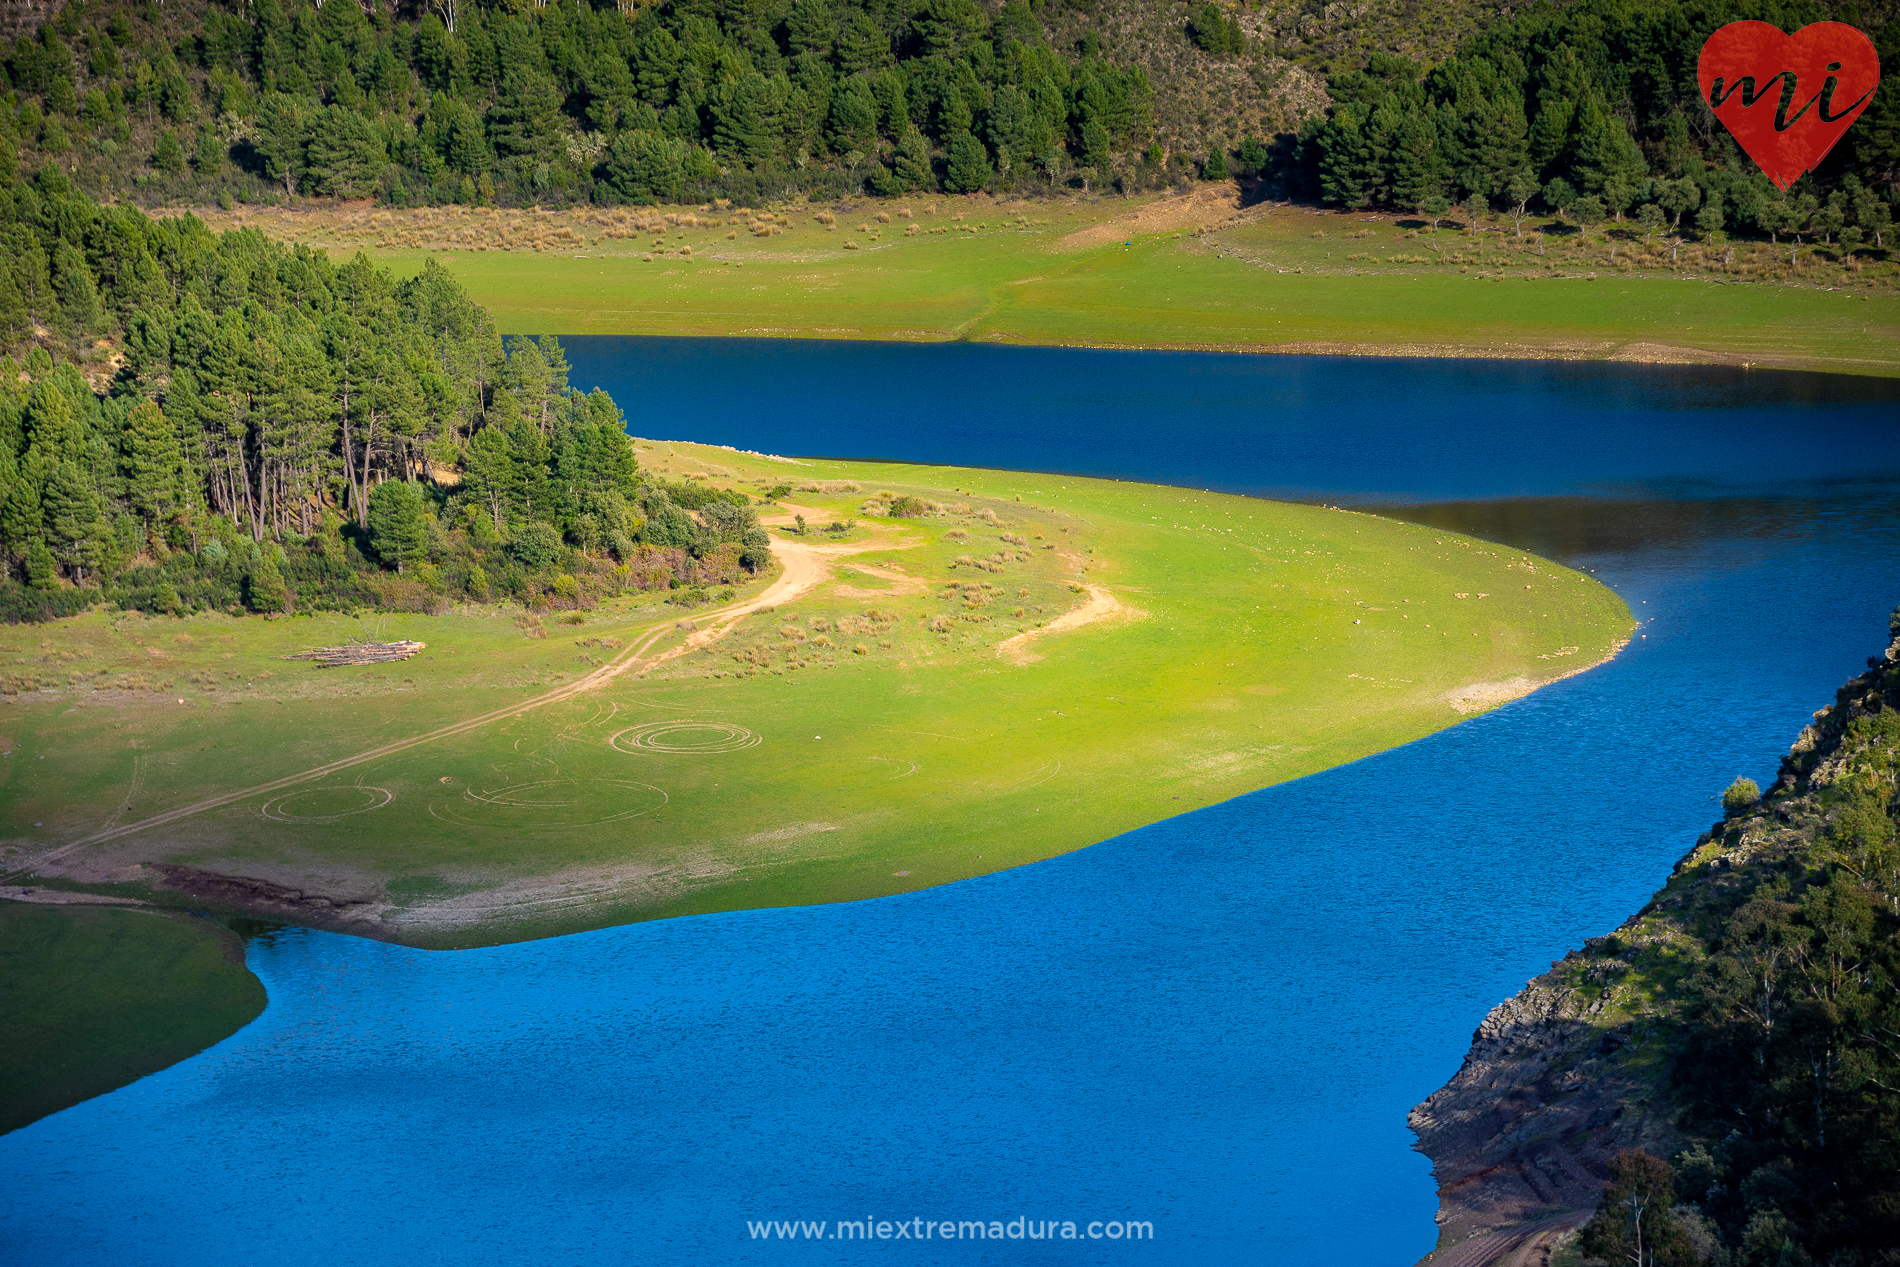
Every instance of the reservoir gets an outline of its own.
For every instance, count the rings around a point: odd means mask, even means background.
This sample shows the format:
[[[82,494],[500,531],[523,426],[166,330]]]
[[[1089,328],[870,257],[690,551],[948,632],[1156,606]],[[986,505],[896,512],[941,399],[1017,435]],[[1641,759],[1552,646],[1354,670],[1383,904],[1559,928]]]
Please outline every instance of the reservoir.
[[[1016,870],[873,902],[685,918],[483,950],[429,953],[302,929],[264,933],[249,943],[270,1007],[227,1042],[144,1080],[0,1138],[0,1257],[17,1264],[548,1264],[1096,1262],[1408,1265],[1433,1246],[1434,1186],[1404,1116],[1456,1070],[1478,1021],[1553,959],[1633,915],[1719,812],[1718,794],[1738,774],[1766,783],[1800,727],[1882,643],[1900,582],[1900,385],[1878,380],[1695,367],[1298,358],[804,342],[576,339],[567,344],[575,385],[611,390],[638,433],[749,449],[1074,473],[1351,504],[1511,543],[1591,571],[1625,598],[1642,625],[1615,661],[1416,743]],[[1147,1239],[835,1241],[836,1221],[1153,1224]],[[826,1223],[823,1242],[752,1238],[761,1223]]]

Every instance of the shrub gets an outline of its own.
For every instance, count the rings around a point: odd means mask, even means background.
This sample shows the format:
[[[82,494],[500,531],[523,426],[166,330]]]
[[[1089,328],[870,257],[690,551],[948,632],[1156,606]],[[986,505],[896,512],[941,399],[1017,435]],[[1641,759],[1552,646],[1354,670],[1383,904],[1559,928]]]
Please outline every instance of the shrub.
[[[1739,777],[1724,792],[1722,802],[1725,814],[1732,815],[1745,811],[1758,803],[1761,797],[1760,789],[1754,780],[1744,777]]]
[[[549,524],[533,522],[520,527],[508,547],[508,552],[525,567],[531,570],[537,570],[550,564],[561,554],[563,546],[560,534]]]
[[[1188,24],[1188,32],[1194,43],[1204,51],[1212,53],[1240,53],[1244,51],[1245,37],[1238,21],[1227,17],[1218,4],[1210,2],[1196,12]]]

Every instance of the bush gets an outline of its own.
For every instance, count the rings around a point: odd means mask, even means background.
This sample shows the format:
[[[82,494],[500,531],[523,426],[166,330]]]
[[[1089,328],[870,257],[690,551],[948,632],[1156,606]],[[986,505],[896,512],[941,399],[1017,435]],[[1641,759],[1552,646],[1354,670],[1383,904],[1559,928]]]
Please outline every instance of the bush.
[[[78,614],[102,598],[98,590],[28,588],[8,581],[0,584],[0,623],[39,623]]]
[[[556,560],[564,552],[560,534],[550,525],[539,522],[532,522],[520,528],[508,546],[509,553],[526,568],[532,571],[544,568]]]
[[[1732,815],[1745,811],[1758,803],[1761,797],[1760,789],[1754,780],[1744,777],[1739,777],[1724,792],[1722,802],[1725,814]]]
[[[243,590],[245,603],[252,611],[264,614],[288,613],[292,607],[291,595],[276,561],[274,549],[267,546],[259,551],[259,557],[246,573]]]
[[[1245,36],[1237,20],[1228,18],[1217,4],[1210,2],[1196,12],[1188,25],[1188,32],[1194,43],[1204,51],[1212,53],[1240,53],[1244,51]]]

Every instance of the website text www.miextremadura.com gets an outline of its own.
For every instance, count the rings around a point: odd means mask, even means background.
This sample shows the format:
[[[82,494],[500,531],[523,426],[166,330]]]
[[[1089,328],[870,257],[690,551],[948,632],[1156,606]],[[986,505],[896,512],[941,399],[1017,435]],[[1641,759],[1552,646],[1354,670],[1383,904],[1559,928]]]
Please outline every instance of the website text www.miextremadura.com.
[[[882,1221],[874,1219],[826,1221],[746,1221],[751,1240],[1053,1240],[1154,1240],[1153,1222],[1145,1220],[1092,1220],[1086,1221],[1032,1220],[1020,1215],[1012,1220],[927,1220],[915,1217],[904,1221]]]

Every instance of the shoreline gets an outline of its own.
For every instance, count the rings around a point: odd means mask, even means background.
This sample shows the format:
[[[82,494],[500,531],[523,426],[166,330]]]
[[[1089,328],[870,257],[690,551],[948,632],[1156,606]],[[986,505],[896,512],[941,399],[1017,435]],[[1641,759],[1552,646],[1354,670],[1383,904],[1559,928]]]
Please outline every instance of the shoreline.
[[[1417,359],[1599,361],[1771,369],[1900,378],[1900,318],[1886,263],[1848,267],[1813,256],[1795,270],[1765,243],[1735,243],[1732,267],[1691,243],[1679,262],[1614,225],[1586,243],[1553,222],[1520,237],[1501,224],[1427,244],[1412,217],[1269,202],[1249,204],[1233,184],[1151,197],[1008,201],[947,195],[777,207],[767,228],[741,233],[742,216],[710,207],[522,209],[474,207],[381,210],[364,204],[153,208],[153,216],[193,215],[214,230],[243,228],[345,257],[358,252],[403,277],[435,261],[494,313],[502,333],[969,343],[1104,350]],[[1588,282],[1551,295],[1520,282]]]
[[[1398,344],[1312,340],[1281,344],[1192,342],[1158,343],[1087,340],[1040,340],[1002,333],[973,337],[946,332],[914,332],[914,336],[857,333],[833,327],[804,330],[740,328],[716,333],[545,331],[558,339],[590,338],[743,340],[764,342],[825,341],[846,343],[935,344],[963,343],[982,346],[1143,353],[1171,353],[1361,359],[1460,361],[1526,361],[1657,366],[1718,366],[1738,369],[1840,375],[1861,378],[1900,378],[1900,364],[1863,369],[1852,363],[1796,358],[1749,360],[1735,354],[1700,348],[1635,341],[1591,349],[1556,346],[1514,345],[1502,347],[1431,342]],[[855,457],[851,461],[903,461],[899,459]],[[525,337],[528,331],[506,332],[504,337]]]

